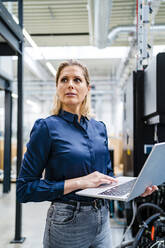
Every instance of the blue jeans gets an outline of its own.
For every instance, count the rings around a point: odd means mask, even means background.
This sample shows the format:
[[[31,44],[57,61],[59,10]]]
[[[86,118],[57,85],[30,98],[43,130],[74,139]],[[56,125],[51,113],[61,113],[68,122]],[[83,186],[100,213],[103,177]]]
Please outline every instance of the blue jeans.
[[[44,236],[43,245],[44,248],[112,248],[111,242],[111,238],[109,216],[109,207],[107,202],[99,207],[89,206],[81,206],[80,202],[77,202],[77,206],[70,205],[70,204],[55,202],[50,207],[48,210]]]

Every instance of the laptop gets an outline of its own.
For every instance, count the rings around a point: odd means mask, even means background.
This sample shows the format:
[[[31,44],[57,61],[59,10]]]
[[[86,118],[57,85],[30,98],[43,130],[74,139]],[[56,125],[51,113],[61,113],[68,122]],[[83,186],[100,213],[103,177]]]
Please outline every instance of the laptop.
[[[110,185],[102,185],[96,188],[90,188],[82,190],[76,192],[77,195],[98,198],[102,198],[112,200],[126,201],[127,202],[137,197],[143,193],[144,193],[146,187],[153,185],[160,185],[165,182],[165,142],[161,142],[163,143],[158,143],[154,145],[145,163],[138,176],[139,177],[129,177],[121,176],[123,177],[118,177],[118,183],[113,183]]]

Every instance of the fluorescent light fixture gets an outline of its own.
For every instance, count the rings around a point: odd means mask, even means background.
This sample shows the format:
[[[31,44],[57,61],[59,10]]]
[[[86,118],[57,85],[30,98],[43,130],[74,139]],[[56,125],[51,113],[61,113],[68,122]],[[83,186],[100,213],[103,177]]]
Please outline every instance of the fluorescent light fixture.
[[[58,60],[77,59],[122,59],[127,57],[128,56],[128,52],[130,48],[129,46],[107,47],[103,49],[98,49],[97,47],[89,46],[66,46],[62,47],[39,47],[36,49],[31,47],[27,47],[25,48],[31,55],[34,60],[43,60],[43,56],[45,60]],[[165,45],[160,45],[162,46],[153,46],[153,54],[155,54],[159,52],[165,51]]]
[[[37,104],[34,102],[30,100],[26,100],[26,103],[32,106],[36,106]]]
[[[25,29],[24,27],[23,29],[23,33],[25,37],[29,43],[33,48],[38,48],[38,46],[37,45],[28,33]]]
[[[12,97],[16,99],[18,98],[18,95],[14,93],[12,93]]]
[[[26,30],[27,29],[23,28],[23,34],[29,43],[33,48],[37,48],[38,46],[37,45]],[[13,18],[18,25],[19,23],[18,18],[14,15],[12,15]]]
[[[49,70],[55,78],[56,75],[56,71],[53,66],[50,62],[46,62],[46,66],[47,66]]]
[[[35,55],[31,56],[32,54],[30,53],[30,57],[32,57],[35,61],[35,56],[37,57],[39,56],[42,60],[46,60],[44,55],[43,54],[42,49],[40,49],[34,41],[26,30],[27,29],[23,28],[23,35],[24,35],[26,39],[32,47],[33,50],[32,50],[34,53],[35,51]],[[49,70],[52,74],[54,76],[56,75],[56,71],[53,66],[50,62],[46,62],[46,66],[47,66]],[[14,15],[13,14],[13,18],[17,24],[19,23],[18,18]],[[31,52],[31,51],[31,50],[27,50],[27,52],[30,52]]]
[[[65,46],[63,47],[39,47],[38,50],[42,51],[42,53],[43,57],[47,60],[52,60],[56,59],[57,60],[76,59],[102,59],[119,58],[119,59],[127,57],[128,51],[129,51],[129,47],[109,47],[102,49],[98,49],[97,47],[89,46]],[[30,47],[26,47],[25,50],[26,48],[31,55],[32,55],[33,59],[37,60],[41,60],[43,59],[39,52],[40,51],[36,52]]]

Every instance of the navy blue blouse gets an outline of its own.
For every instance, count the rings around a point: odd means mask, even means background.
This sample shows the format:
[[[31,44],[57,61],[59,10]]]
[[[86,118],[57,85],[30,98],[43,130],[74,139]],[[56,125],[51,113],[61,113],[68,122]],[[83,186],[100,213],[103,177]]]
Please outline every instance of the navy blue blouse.
[[[59,115],[52,115],[45,119],[40,119],[35,122],[30,135],[30,140],[27,145],[27,150],[24,156],[17,182],[17,197],[19,202],[29,202],[52,201],[60,199],[65,200],[70,199],[83,201],[85,200],[89,200],[89,198],[76,195],[74,192],[64,195],[64,181],[68,179],[80,177],[96,171],[113,176],[108,148],[106,128],[103,122],[100,122],[93,119],[88,120],[86,117],[81,117],[80,124],[78,121],[78,116],[74,114],[65,111],[61,111]]]

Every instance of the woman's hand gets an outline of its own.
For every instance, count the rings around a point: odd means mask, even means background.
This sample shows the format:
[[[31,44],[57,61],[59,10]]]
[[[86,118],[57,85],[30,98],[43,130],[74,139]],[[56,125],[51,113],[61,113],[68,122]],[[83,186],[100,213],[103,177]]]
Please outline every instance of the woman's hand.
[[[153,192],[158,190],[158,187],[155,185],[147,187],[144,193],[140,195],[143,197],[145,197],[152,194]]]
[[[90,188],[94,188],[100,186],[102,184],[106,184],[117,183],[118,181],[118,180],[114,178],[101,173],[97,171],[94,172],[86,176],[81,177],[79,178],[80,188],[83,189]]]
[[[80,189],[93,188],[100,186],[102,184],[106,184],[117,183],[118,180],[114,178],[103,174],[97,171],[94,172],[86,176],[84,176],[77,178],[65,180],[64,189],[64,195],[76,190]]]

